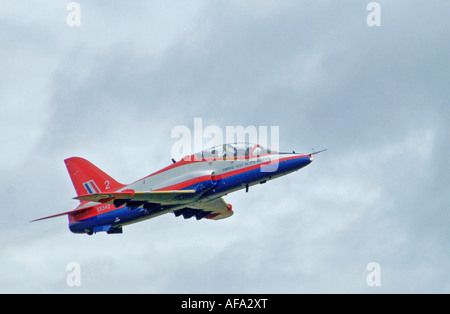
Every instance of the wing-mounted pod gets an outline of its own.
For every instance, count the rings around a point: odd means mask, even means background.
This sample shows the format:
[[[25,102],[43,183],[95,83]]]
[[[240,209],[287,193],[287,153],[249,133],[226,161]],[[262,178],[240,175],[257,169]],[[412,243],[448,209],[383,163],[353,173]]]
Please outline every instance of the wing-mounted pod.
[[[211,213],[205,217],[208,219],[217,220],[227,218],[233,215],[234,213],[232,209],[232,205],[230,204],[226,204],[226,208],[219,210],[221,211]]]

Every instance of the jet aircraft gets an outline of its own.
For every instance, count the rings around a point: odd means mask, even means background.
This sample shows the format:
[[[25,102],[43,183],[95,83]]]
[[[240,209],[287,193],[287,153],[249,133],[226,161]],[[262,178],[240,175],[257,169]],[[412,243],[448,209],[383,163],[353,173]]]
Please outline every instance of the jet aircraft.
[[[220,145],[183,158],[177,162],[173,159],[170,165],[133,183],[126,185],[120,183],[85,159],[78,157],[71,157],[64,161],[77,194],[75,198],[81,202],[74,210],[34,220],[35,221],[61,216],[68,215],[70,232],[91,235],[98,232],[105,232],[109,234],[122,233],[124,226],[168,213],[173,213],[177,217],[218,220],[230,217],[233,213],[232,206],[224,201],[223,195],[242,189],[248,191],[250,186],[260,184],[298,170],[310,164],[313,160],[313,155],[322,151],[309,154],[287,153],[273,151],[258,144],[242,143]]]

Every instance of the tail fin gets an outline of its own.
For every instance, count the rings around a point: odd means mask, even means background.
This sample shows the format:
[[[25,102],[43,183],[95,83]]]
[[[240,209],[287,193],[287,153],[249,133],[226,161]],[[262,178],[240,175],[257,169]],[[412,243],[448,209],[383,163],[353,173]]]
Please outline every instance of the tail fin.
[[[85,159],[78,157],[73,157],[65,160],[65,163],[75,189],[78,196],[82,195],[116,191],[126,186],[117,181]]]

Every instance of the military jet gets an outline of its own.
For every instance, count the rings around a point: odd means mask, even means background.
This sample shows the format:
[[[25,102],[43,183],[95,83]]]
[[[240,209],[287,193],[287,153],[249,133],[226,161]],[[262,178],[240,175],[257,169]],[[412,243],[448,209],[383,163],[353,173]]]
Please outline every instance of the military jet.
[[[224,201],[223,196],[244,188],[247,193],[252,185],[260,184],[298,170],[310,164],[313,160],[313,155],[322,151],[306,154],[279,152],[273,151],[258,144],[244,143],[220,145],[183,158],[177,162],[172,158],[172,164],[133,183],[126,185],[120,183],[85,159],[78,157],[71,157],[64,161],[77,194],[75,198],[81,203],[73,210],[33,220],[37,221],[60,216],[68,215],[70,232],[91,235],[98,232],[105,232],[109,234],[122,233],[124,226],[171,212],[177,217],[218,220],[233,216],[232,206]]]

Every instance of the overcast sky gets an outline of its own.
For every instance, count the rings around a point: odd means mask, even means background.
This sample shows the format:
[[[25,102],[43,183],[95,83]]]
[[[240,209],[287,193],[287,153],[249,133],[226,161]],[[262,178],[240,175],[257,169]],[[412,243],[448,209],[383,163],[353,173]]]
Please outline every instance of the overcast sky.
[[[2,201],[0,225],[0,292],[79,293],[450,293],[449,137],[450,1],[380,0],[381,26],[369,27],[366,21],[368,0],[336,1],[213,0],[165,1],[79,1],[81,25],[70,27],[66,22],[68,1],[0,1],[0,197]],[[234,216],[223,221],[185,220],[170,214],[125,227],[122,235],[97,234],[90,237],[70,233],[66,216],[30,224],[30,220],[76,208],[75,192],[62,160],[72,156],[84,157],[122,183],[131,183],[171,163],[172,129],[181,124],[193,130],[194,118],[202,118],[203,126],[279,126],[280,150],[304,152],[327,148],[311,165],[293,174],[224,197],[233,206]],[[66,280],[68,263],[77,262],[81,268],[81,287],[68,287]],[[381,286],[367,286],[368,263],[380,264]]]

